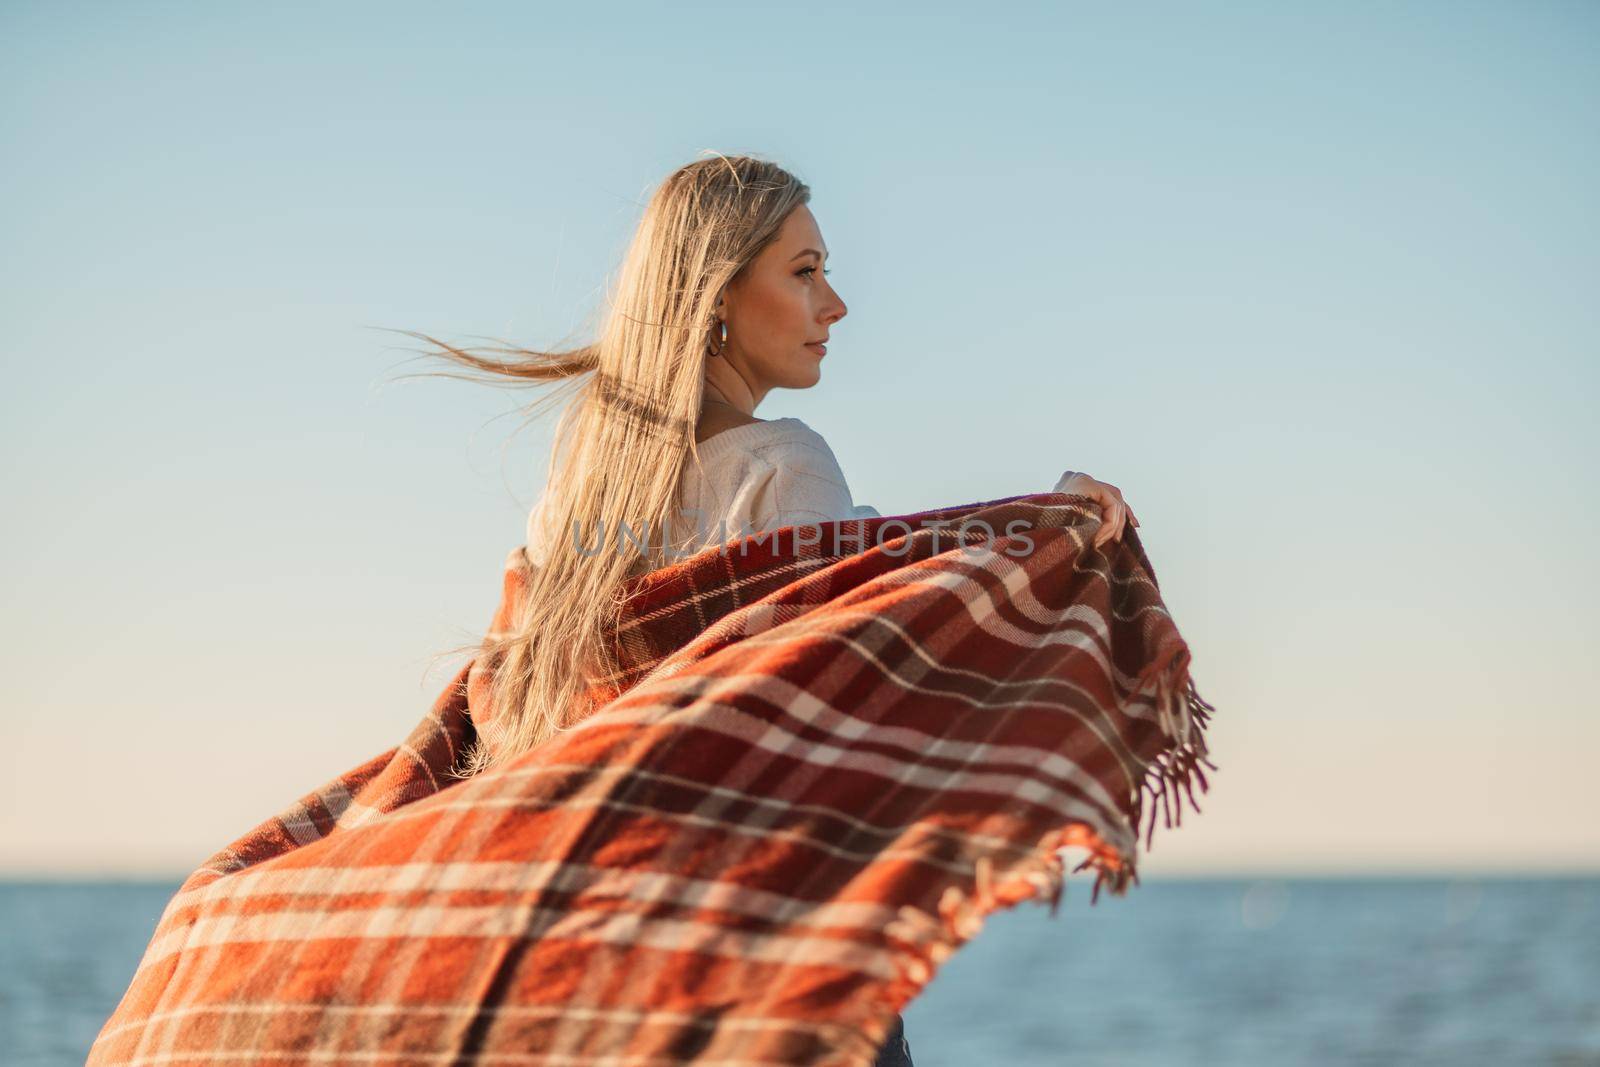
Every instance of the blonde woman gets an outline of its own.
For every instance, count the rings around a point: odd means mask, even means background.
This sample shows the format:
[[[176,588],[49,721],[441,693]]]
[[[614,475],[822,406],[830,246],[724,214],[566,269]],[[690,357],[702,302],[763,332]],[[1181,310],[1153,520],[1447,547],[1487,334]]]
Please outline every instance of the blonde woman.
[[[805,184],[771,161],[718,155],[685,165],[667,177],[652,195],[628,251],[597,341],[562,351],[496,348],[511,359],[493,359],[425,337],[449,359],[480,371],[533,383],[573,380],[581,390],[559,422],[546,491],[528,517],[526,555],[532,568],[524,616],[487,653],[500,657],[491,697],[494,712],[462,774],[475,774],[513,758],[574,723],[587,680],[615,670],[604,636],[620,610],[619,589],[627,578],[745,534],[793,525],[880,514],[855,500],[828,442],[799,418],[759,419],[754,412],[773,389],[807,389],[819,382],[834,329],[849,309],[828,280],[828,251]],[[1116,487],[1068,470],[1053,488],[1094,497],[1104,519],[1096,543],[1119,537],[1133,517]],[[877,1064],[910,1064],[909,1048],[898,1016]]]

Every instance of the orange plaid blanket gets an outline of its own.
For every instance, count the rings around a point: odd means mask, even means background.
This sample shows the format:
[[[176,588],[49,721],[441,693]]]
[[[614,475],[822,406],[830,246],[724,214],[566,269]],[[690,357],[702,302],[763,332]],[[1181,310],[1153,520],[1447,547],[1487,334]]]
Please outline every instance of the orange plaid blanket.
[[[1058,907],[1067,845],[1086,850],[1097,902],[1102,883],[1121,896],[1135,875],[1141,819],[1181,820],[1182,790],[1196,810],[1192,779],[1205,791],[1207,705],[1189,680],[1190,655],[1164,605],[1136,531],[1095,550],[1099,508],[1086,497],[1048,492],[899,516],[844,520],[736,540],[635,579],[617,643],[624,671],[593,691],[594,710],[574,728],[511,762],[466,780],[448,776],[471,739],[493,665],[481,655],[461,669],[405,741],[321,787],[237,840],[189,876],[166,907],[129,987],[90,1051],[89,1064],[307,1063],[420,1064],[869,1064],[897,1014],[993,911],[1031,898]],[[521,547],[509,554],[494,630],[508,625],[527,575]]]

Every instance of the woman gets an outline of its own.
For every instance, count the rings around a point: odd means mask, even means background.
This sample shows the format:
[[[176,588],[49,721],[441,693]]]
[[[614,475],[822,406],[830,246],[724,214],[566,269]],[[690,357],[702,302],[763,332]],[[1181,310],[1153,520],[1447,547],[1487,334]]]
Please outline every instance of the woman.
[[[598,341],[576,349],[493,360],[442,347],[465,365],[532,382],[573,379],[584,391],[560,423],[548,492],[529,520],[532,537],[506,553],[501,597],[485,637],[404,739],[297,798],[204,860],[170,899],[127,990],[90,1051],[94,1066],[162,1059],[390,1058],[405,1062],[494,1063],[538,1048],[575,1062],[910,1063],[900,1012],[995,911],[1030,899],[1056,909],[1066,882],[1063,848],[1083,848],[1099,889],[1121,896],[1136,882],[1140,842],[1204,791],[1209,712],[1137,534],[1099,550],[1133,520],[1115,488],[1068,471],[1056,490],[877,518],[855,503],[828,445],[798,419],[759,420],[753,412],[770,388],[814,385],[830,330],[846,312],[822,270],[827,253],[801,183],[772,164],[742,157],[698,162],[675,172],[651,198]],[[880,543],[827,547],[797,519]],[[740,537],[740,527],[785,525],[775,537]],[[734,540],[681,561],[677,555],[730,533]],[[963,552],[939,537],[954,522]]]
[[[598,341],[567,351],[498,350],[515,358],[491,360],[428,338],[449,360],[530,383],[588,377],[560,423],[546,492],[529,516],[526,554],[533,568],[524,614],[493,652],[500,657],[491,699],[494,712],[462,774],[473,775],[517,756],[574,723],[588,681],[616,670],[604,634],[617,618],[623,580],[749,533],[880,513],[856,502],[828,442],[798,418],[760,420],[754,413],[771,389],[807,389],[818,383],[832,330],[848,309],[827,279],[827,250],[804,183],[776,164],[749,157],[716,157],[689,163],[669,176],[652,195],[628,252]],[[1126,522],[1138,525],[1116,487],[1068,470],[1052,490],[1088,495],[1101,505],[1103,520],[1095,545],[1121,537]],[[876,1062],[909,1065],[909,1048],[898,1016]]]

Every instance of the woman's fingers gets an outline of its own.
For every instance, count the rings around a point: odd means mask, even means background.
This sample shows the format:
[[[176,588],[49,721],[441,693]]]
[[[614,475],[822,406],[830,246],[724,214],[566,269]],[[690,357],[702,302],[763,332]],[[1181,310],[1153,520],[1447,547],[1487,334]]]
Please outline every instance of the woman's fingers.
[[[1098,549],[1111,540],[1121,540],[1129,526],[1138,527],[1140,523],[1116,486],[1077,472],[1067,472],[1058,483],[1057,491],[1068,491],[1091,497],[1100,507],[1102,523],[1093,540],[1092,545]],[[1081,479],[1089,484],[1067,490],[1067,481]]]
[[[1116,524],[1115,539],[1120,541],[1126,529],[1131,512],[1119,488],[1108,484],[1109,491],[1116,499]]]
[[[1120,537],[1120,506],[1118,501],[1107,489],[1101,488],[1096,491],[1095,498],[1101,504],[1102,518],[1102,526],[1095,538],[1094,545],[1099,548],[1111,540]]]
[[[1138,521],[1116,487],[1105,483],[1099,483],[1093,495],[1097,502],[1101,505],[1102,525],[1095,538],[1093,544],[1098,548],[1112,540],[1121,540],[1130,522],[1134,526],[1138,526]]]

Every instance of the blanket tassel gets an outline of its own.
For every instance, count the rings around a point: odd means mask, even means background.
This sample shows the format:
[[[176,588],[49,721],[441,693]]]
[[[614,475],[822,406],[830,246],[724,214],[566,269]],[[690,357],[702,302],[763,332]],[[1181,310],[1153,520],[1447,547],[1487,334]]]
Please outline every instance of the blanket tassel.
[[[1004,878],[997,878],[991,856],[978,857],[970,894],[955,884],[946,888],[937,903],[937,917],[913,905],[904,905],[884,929],[892,948],[895,978],[881,986],[868,1022],[841,1033],[843,1064],[870,1066],[893,1018],[922,990],[945,961],[979,932],[989,914],[1029,899],[1049,903],[1049,917],[1056,917],[1066,882],[1061,850],[1070,846],[1085,849],[1091,854],[1073,869],[1073,873],[1092,867],[1097,871],[1089,904],[1096,905],[1102,886],[1120,897],[1139,882],[1135,857],[1108,843],[1087,824],[1076,822],[1047,831],[1025,857],[1010,866]],[[1154,840],[1155,802],[1159,800],[1169,828],[1181,824],[1182,789],[1198,814],[1191,778],[1198,778],[1203,793],[1210,787],[1200,765],[1218,769],[1209,759],[1204,733],[1215,707],[1200,697],[1183,660],[1156,672],[1158,720],[1171,745],[1147,766],[1141,789],[1135,791],[1131,823],[1135,850],[1144,811],[1148,805],[1151,823],[1145,849]]]

